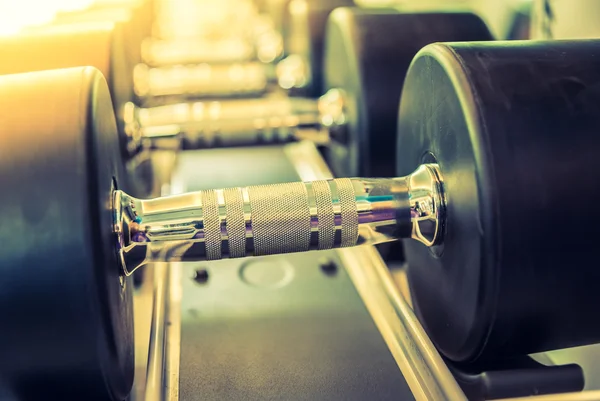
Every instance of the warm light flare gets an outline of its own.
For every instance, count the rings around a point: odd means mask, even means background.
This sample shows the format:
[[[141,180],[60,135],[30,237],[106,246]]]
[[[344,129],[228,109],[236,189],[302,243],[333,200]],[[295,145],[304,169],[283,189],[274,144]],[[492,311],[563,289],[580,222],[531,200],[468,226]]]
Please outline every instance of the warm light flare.
[[[73,11],[84,9],[90,6],[94,1],[88,0],[0,0],[0,35],[3,36],[16,34],[25,27],[50,23],[58,12]]]

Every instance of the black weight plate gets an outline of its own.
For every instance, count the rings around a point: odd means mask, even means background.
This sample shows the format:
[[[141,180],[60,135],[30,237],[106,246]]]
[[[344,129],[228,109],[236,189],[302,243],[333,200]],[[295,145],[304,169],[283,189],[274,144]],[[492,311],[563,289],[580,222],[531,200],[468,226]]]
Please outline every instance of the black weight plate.
[[[421,48],[430,43],[442,41],[492,40],[491,34],[479,17],[468,13],[401,13],[392,9],[341,8],[333,11],[327,28],[326,53],[324,66],[325,90],[336,88],[342,89],[347,95],[347,111],[348,131],[344,140],[338,141],[334,140],[329,150],[328,158],[334,172],[341,176],[393,176],[395,172],[395,148],[398,105],[405,75],[412,59]]]
[[[308,63],[310,74],[307,86],[291,93],[293,95],[299,95],[311,97],[316,97],[323,94],[323,65],[325,34],[327,21],[332,11],[336,8],[350,6],[354,4],[353,0],[294,0],[287,3],[287,11],[284,15],[284,48],[287,54],[298,55]]]
[[[600,191],[596,175],[600,141],[600,41],[575,42],[513,42],[430,45],[420,52],[412,63],[406,79],[400,107],[398,131],[398,175],[409,174],[419,163],[437,160],[441,168],[448,200],[446,233],[443,245],[432,250],[414,241],[405,242],[409,279],[417,313],[435,344],[447,358],[462,362],[512,356],[600,341],[600,328],[595,319],[600,294],[595,287],[600,277],[595,246],[600,238],[600,215],[594,212]]]
[[[120,277],[114,244],[111,203],[113,186],[121,180],[121,160],[114,116],[107,85],[99,70],[87,67],[2,76],[0,82],[0,179],[3,187],[0,197],[0,271],[0,318],[2,323],[0,334],[0,382],[23,400],[123,400],[132,386],[134,361],[131,282]]]
[[[120,115],[124,104],[133,98],[133,66],[127,62],[123,27],[123,23],[109,22],[97,22],[84,25],[80,24],[44,27],[35,32],[0,39],[0,74],[6,74],[85,66],[92,66],[100,70],[105,76],[109,83],[116,113]]]
[[[92,66],[100,70],[108,81],[116,114],[121,116],[123,105],[134,97],[133,82],[133,68],[136,63],[129,56],[127,28],[127,23],[116,20],[97,20],[85,22],[64,24],[59,24],[37,27],[17,36],[0,39],[0,67],[0,74],[16,73],[82,66]],[[117,122],[120,133],[123,129],[120,118]],[[136,47],[142,46],[138,42]]]
[[[108,2],[95,2],[88,8],[81,10],[63,12],[59,12],[52,21],[52,25],[84,24],[98,22],[122,22],[124,27],[127,51],[126,55],[132,62],[137,63],[141,62],[141,42],[147,37],[152,35],[152,25],[154,17],[154,3],[151,1],[146,1],[117,4],[114,2],[110,1]]]
[[[108,81],[115,111],[123,156],[128,157],[127,144],[128,139],[123,126],[123,105],[133,99],[133,66],[126,56],[127,51],[125,30],[126,24],[119,22],[93,22],[88,24],[72,24],[47,26],[25,34],[12,37],[0,38],[0,74],[16,73],[82,66],[92,66],[100,70]],[[148,162],[144,161],[128,168],[127,181],[122,182],[123,189],[136,196],[147,196],[149,191],[141,177],[152,176]]]

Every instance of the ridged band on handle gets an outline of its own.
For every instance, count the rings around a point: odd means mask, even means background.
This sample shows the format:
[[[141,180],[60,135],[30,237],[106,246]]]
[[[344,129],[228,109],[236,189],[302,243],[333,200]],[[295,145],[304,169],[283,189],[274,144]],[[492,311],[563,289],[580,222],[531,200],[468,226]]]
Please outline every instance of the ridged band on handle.
[[[312,183],[312,188],[315,195],[315,202],[317,210],[317,216],[319,224],[318,240],[319,242],[319,249],[328,249],[333,248],[335,239],[335,216],[332,199],[332,192],[326,181],[317,181]]]
[[[239,188],[224,189],[224,198],[226,209],[227,218],[226,221],[226,229],[228,237],[229,253],[231,257],[244,257],[246,254],[246,227],[244,213],[244,202],[242,190]]]
[[[207,259],[211,260],[220,259],[222,254],[221,227],[219,212],[219,204],[217,198],[216,192],[211,190],[206,190],[201,192],[202,207],[204,219],[204,229]]]
[[[211,191],[202,191],[204,234],[207,260],[220,259],[223,255],[222,242],[227,240],[229,257],[242,257],[250,253],[257,255],[265,255],[352,246],[356,244],[358,237],[358,212],[354,187],[351,179],[335,179],[335,180],[267,185]]]
[[[343,223],[341,233],[341,247],[355,246],[358,235],[358,216],[356,204],[356,197],[351,180],[348,179],[336,180],[339,199],[341,219]]]

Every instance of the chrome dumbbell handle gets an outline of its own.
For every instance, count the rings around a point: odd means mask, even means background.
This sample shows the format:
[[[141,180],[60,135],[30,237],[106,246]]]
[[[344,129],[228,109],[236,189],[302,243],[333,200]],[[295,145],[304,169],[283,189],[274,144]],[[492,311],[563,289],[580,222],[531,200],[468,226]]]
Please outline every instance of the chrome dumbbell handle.
[[[292,99],[285,97],[269,97],[267,98],[230,100],[224,101],[192,102],[147,108],[138,108],[130,104],[130,111],[123,114],[128,116],[126,124],[130,132],[138,132],[138,136],[147,143],[147,147],[163,149],[177,149],[181,147],[196,149],[200,148],[246,146],[310,139],[315,142],[326,143],[328,139],[327,130],[321,130],[320,117],[317,102],[311,99]]]
[[[326,144],[332,139],[343,142],[346,137],[346,127],[348,120],[346,113],[346,95],[341,89],[331,89],[318,100],[311,99],[280,97],[272,97],[218,101],[191,102],[145,108],[139,108],[129,102],[125,107],[124,115],[126,130],[132,138],[138,138],[133,142],[146,141],[149,148],[170,149],[179,149],[182,141],[187,148],[199,148],[245,146],[301,140],[309,140],[321,144]]]
[[[316,143],[328,143],[328,132],[320,129],[313,119],[309,117],[305,118],[301,116],[286,116],[264,119],[236,120],[198,125],[199,124],[190,124],[148,128],[144,130],[144,137],[151,139],[151,147],[161,149],[199,149],[225,147],[233,147],[277,144],[301,140],[309,140]]]
[[[134,87],[137,95],[146,98],[171,96],[212,97],[257,96],[262,94],[267,90],[268,80],[267,74],[264,64],[257,62],[246,62],[248,63],[225,64],[209,65],[211,64],[181,65],[158,67],[152,67],[142,64],[137,65],[134,69]]]
[[[242,38],[234,37],[232,38],[221,38],[217,40],[210,40],[210,38],[181,38],[169,40],[162,40],[153,38],[145,40],[142,44],[142,55],[144,62],[151,66],[168,65],[195,64],[206,63],[213,64],[240,63],[252,60],[255,52],[252,44]]]
[[[442,179],[437,165],[427,163],[407,177],[386,179],[338,179],[202,191],[150,200],[136,199],[116,190],[114,197],[115,232],[117,237],[117,247],[124,273],[128,275],[140,266],[153,262],[214,260],[229,257],[242,257],[326,249],[384,242],[399,238],[413,238],[429,246],[439,243],[442,237],[445,206]]]
[[[261,18],[261,23],[255,27],[252,37],[248,38],[234,35],[215,38],[211,37],[203,37],[179,38],[170,40],[151,38],[142,41],[142,57],[144,62],[149,65],[154,66],[184,64],[198,64],[203,63],[214,64],[237,63],[249,62],[255,59],[265,64],[274,62],[281,56],[283,49],[283,39],[277,31]]]
[[[234,147],[287,142],[301,140],[309,140],[320,143],[328,142],[328,132],[320,129],[318,122],[312,115],[305,116],[290,115],[278,117],[215,121],[209,121],[198,123],[176,124],[165,126],[146,127],[142,129],[142,136],[151,142],[150,148],[169,149],[176,149],[180,148],[197,149],[220,147]]]

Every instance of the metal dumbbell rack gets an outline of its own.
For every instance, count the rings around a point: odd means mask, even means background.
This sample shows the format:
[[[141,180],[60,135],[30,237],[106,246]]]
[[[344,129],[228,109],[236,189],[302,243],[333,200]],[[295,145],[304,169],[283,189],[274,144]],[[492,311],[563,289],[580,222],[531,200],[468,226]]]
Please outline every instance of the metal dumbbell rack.
[[[203,391],[196,372],[210,370],[210,357],[230,352],[232,348],[243,355],[245,351],[234,346],[235,340],[219,329],[213,334],[201,333],[221,321],[224,312],[238,318],[254,312],[258,315],[270,301],[282,303],[285,307],[267,311],[280,318],[301,315],[306,312],[303,306],[289,305],[273,292],[285,290],[298,295],[310,293],[317,301],[293,301],[294,295],[287,301],[304,303],[311,310],[337,310],[337,301],[362,309],[363,303],[374,322],[415,399],[465,399],[465,395],[421,328],[405,298],[400,294],[387,266],[373,246],[324,252],[317,255],[288,256],[249,261],[220,261],[218,266],[212,263],[203,263],[195,266],[176,263],[167,268],[155,268],[154,297],[159,301],[153,311],[146,399],[162,399],[164,386],[168,397],[192,397],[196,391]],[[249,181],[254,184],[331,178],[331,174],[312,143],[287,144],[277,150],[290,175],[275,177],[264,171],[256,172]],[[206,155],[213,152],[216,159],[241,159],[248,150],[187,151],[179,156],[179,162],[169,186],[172,194],[223,186],[222,181],[196,183],[192,172],[210,168]],[[347,286],[355,288],[360,298],[354,292],[342,300],[338,291],[334,300],[324,294],[332,277],[345,281]],[[206,313],[203,297],[221,297],[224,291],[239,302],[248,302],[241,312],[235,301],[226,306],[212,305]],[[280,358],[292,344],[281,344],[282,339],[306,323],[302,318],[285,328],[285,336],[274,335],[272,339]],[[225,387],[230,377],[228,372],[213,372],[202,375],[203,379],[216,384],[207,391]],[[276,356],[258,369],[258,379],[277,377],[272,367],[279,363]],[[330,340],[345,342],[344,335],[338,333],[333,337],[323,336],[316,339],[321,345],[314,348],[323,350],[331,346]],[[237,388],[227,395],[235,398],[238,391],[263,391],[241,375],[243,389]],[[338,378],[361,368],[356,364],[335,368]],[[398,386],[397,376],[386,374],[384,378],[370,378],[375,381],[391,379],[395,382],[379,383],[384,386]],[[234,182],[227,181],[228,186],[248,183],[242,172],[236,172]],[[276,390],[294,398],[293,387],[275,385]],[[253,333],[254,326],[242,324],[236,330]],[[257,157],[272,150],[257,148],[252,151]],[[229,348],[223,348],[219,341],[224,337],[230,339]],[[311,287],[303,287],[296,282],[311,279]],[[307,266],[314,265],[313,275],[302,270]],[[454,376],[470,380],[459,371],[453,370]],[[354,397],[360,398],[361,393],[352,388]],[[368,365],[375,361],[365,358],[362,362]],[[258,344],[250,341],[247,346],[252,348]],[[318,387],[317,392],[331,390]],[[379,349],[376,345],[371,351],[377,353]],[[328,364],[324,359],[316,364]]]
[[[153,302],[147,375],[142,392],[146,400],[207,398],[216,399],[262,398],[267,397],[297,399],[345,399],[384,398],[393,393],[402,398],[462,400],[464,396],[425,334],[397,287],[385,263],[373,246],[298,255],[275,256],[256,259],[152,266],[146,273],[152,287]],[[313,142],[301,142],[277,146],[230,149],[216,149],[185,151],[178,154],[175,168],[163,195],[220,187],[328,179],[333,177]],[[289,384],[287,369],[294,369],[305,378]],[[216,173],[200,181],[194,172],[210,169]],[[237,372],[236,364],[250,363]],[[168,131],[162,126],[158,131],[168,136]],[[333,324],[326,322],[328,314],[333,320]],[[146,325],[136,331],[146,333]],[[146,284],[140,294],[149,289]],[[381,373],[368,373],[373,369]]]
[[[139,369],[132,399],[281,399],[388,399],[460,399],[499,398],[521,385],[524,393],[536,393],[531,383],[541,383],[542,393],[581,388],[583,379],[578,366],[541,367],[528,358],[511,363],[478,366],[446,362],[431,344],[408,304],[408,288],[399,290],[380,254],[371,246],[329,250],[378,239],[413,238],[427,245],[405,242],[412,254],[410,276],[417,314],[441,352],[454,361],[470,361],[483,354],[498,358],[498,349],[517,355],[569,343],[587,344],[598,332],[579,316],[574,316],[581,333],[562,325],[531,332],[533,340],[511,326],[534,327],[536,319],[528,319],[518,307],[542,308],[559,322],[573,321],[553,296],[559,289],[553,277],[567,261],[558,246],[542,254],[541,262],[531,261],[523,235],[512,228],[498,235],[501,243],[512,243],[501,251],[486,248],[487,260],[473,263],[466,257],[438,262],[442,246],[452,254],[465,248],[463,232],[468,232],[468,245],[479,243],[495,229],[486,219],[478,230],[460,230],[479,218],[490,200],[486,191],[481,192],[483,208],[457,199],[461,194],[489,185],[487,169],[502,171],[497,179],[515,174],[502,155],[503,143],[512,143],[541,114],[535,105],[541,84],[534,79],[541,71],[553,83],[573,71],[583,84],[593,82],[597,74],[584,75],[570,67],[556,68],[546,51],[549,45],[512,47],[510,55],[537,56],[541,64],[530,70],[520,61],[503,64],[512,73],[525,75],[521,89],[530,103],[517,104],[509,135],[492,123],[484,134],[476,123],[465,128],[463,118],[472,118],[473,107],[464,116],[451,107],[480,95],[484,111],[496,99],[479,85],[481,74],[466,74],[452,64],[460,54],[477,73],[476,56],[491,54],[491,84],[508,86],[508,105],[517,97],[505,80],[513,74],[494,75],[494,66],[502,65],[505,56],[494,43],[430,45],[418,55],[407,79],[408,91],[416,95],[401,105],[402,158],[398,160],[398,174],[414,165],[413,155],[423,154],[411,179],[334,179],[312,141],[268,147],[200,150],[161,154],[174,162],[174,169],[159,162],[156,184],[168,198],[145,200],[133,198],[120,190],[123,177],[108,91],[100,72],[91,68],[63,70],[2,81],[9,94],[13,89],[17,106],[4,99],[4,117],[16,135],[2,142],[24,162],[41,154],[38,148],[22,154],[17,139],[37,138],[50,152],[62,153],[51,141],[58,133],[64,136],[62,172],[57,175],[51,166],[56,154],[41,158],[18,175],[6,174],[8,191],[2,215],[7,222],[2,237],[10,242],[11,211],[28,211],[54,205],[65,216],[40,233],[33,220],[15,218],[17,232],[24,229],[33,242],[42,246],[68,233],[80,247],[51,247],[56,257],[36,271],[40,255],[19,254],[20,247],[5,249],[7,276],[17,282],[23,276],[23,293],[47,305],[50,317],[33,324],[18,319],[7,302],[2,305],[8,323],[3,351],[8,355],[26,354],[33,370],[52,358],[27,353],[27,342],[10,333],[34,332],[56,312],[72,321],[60,334],[39,343],[72,354],[77,344],[85,357],[108,356],[114,347],[128,361],[131,330],[124,328],[122,342],[118,334],[121,313],[131,318],[128,274],[146,271],[135,300]],[[585,128],[564,129],[572,115],[559,113],[548,117],[545,127],[527,137],[525,145],[542,143],[544,132],[570,144],[572,137],[584,141],[586,150],[596,146]],[[476,168],[484,174],[458,181],[455,149],[480,150],[499,140],[501,150],[493,150],[497,165],[485,160]],[[527,268],[546,291],[539,294],[545,305],[529,298],[529,286],[510,279],[512,265],[486,262],[506,259],[511,252],[519,254],[513,266]],[[500,183],[493,199],[504,212],[513,205],[509,189],[519,188],[532,206],[540,194],[530,189],[527,177],[509,187]],[[508,281],[508,295],[490,303],[498,288],[495,284],[464,283],[459,273],[464,269],[469,276],[491,272]],[[463,327],[444,312],[472,307],[472,294],[480,294],[485,313]],[[598,49],[598,43],[551,44],[585,65],[598,65],[588,55]],[[27,82],[48,88],[49,97],[68,104],[93,105],[67,109],[58,121]],[[591,277],[590,267],[575,262],[572,270],[559,275],[565,289],[584,288],[588,297],[595,299],[587,284],[577,287],[580,276]],[[439,137],[440,116],[456,116],[447,126],[461,146],[446,147],[429,141]],[[89,270],[106,273],[115,296],[106,306],[102,296],[84,290],[105,283],[103,276],[89,275]],[[434,289],[467,284],[466,299],[446,299]],[[224,256],[264,255],[312,249],[322,252],[212,262]],[[570,151],[551,160],[539,160],[545,183],[556,162],[573,162]],[[85,255],[89,246],[100,249],[100,259],[80,258],[78,270],[71,269],[70,253]],[[474,85],[430,87],[429,73],[443,83],[456,76]],[[584,161],[572,164],[583,181],[591,183],[589,151]],[[573,291],[564,291],[564,303],[577,310],[590,310]],[[106,372],[121,374],[104,363],[95,374],[94,388],[102,392]],[[39,113],[33,125],[15,112],[23,102]],[[547,220],[538,220],[534,237],[558,245],[556,237],[545,237]],[[82,157],[89,141],[99,145],[99,164]],[[454,354],[461,341],[445,342],[445,334],[457,339],[465,332],[477,338]],[[549,109],[562,107],[561,99],[573,100],[573,92],[561,93],[566,96],[549,97]],[[48,291],[34,292],[36,283],[64,276],[72,279],[44,286]],[[72,363],[58,377],[66,384],[77,376]],[[43,186],[63,188],[43,199],[34,192]],[[438,286],[440,275],[429,268],[442,266],[452,273]],[[73,343],[68,341],[84,328],[99,327]],[[454,241],[440,243],[447,221]],[[594,107],[583,98],[583,116],[593,116]],[[21,191],[19,180],[34,182],[33,192]],[[98,181],[87,194],[81,188],[90,177]],[[555,221],[569,228],[558,208],[553,209]],[[79,201],[91,202],[92,213],[83,214]],[[126,397],[130,387],[124,380],[117,397]],[[38,280],[28,281],[24,266],[35,272]],[[53,302],[51,290],[63,288],[62,297]],[[72,100],[81,86],[91,95]],[[3,361],[3,374],[20,371]],[[5,293],[20,296],[18,286],[8,286]],[[434,291],[415,291],[415,287],[433,285]],[[549,204],[563,204],[555,191]],[[73,299],[81,308],[61,307]],[[475,332],[482,326],[491,334],[487,337]],[[431,117],[426,111],[440,108],[440,114]],[[578,399],[593,399],[591,394],[579,394]],[[98,305],[109,313],[93,313]],[[558,170],[553,177],[571,177]],[[499,325],[486,326],[490,316]],[[74,296],[67,296],[73,282],[75,286]],[[517,114],[534,108],[537,114]],[[455,211],[468,210],[457,220]],[[508,121],[505,111],[496,120]],[[480,138],[484,146],[468,142]],[[516,219],[501,220],[508,227]],[[430,92],[446,95],[432,99]],[[241,189],[212,190],[237,186]],[[82,131],[79,120],[88,123]],[[260,189],[248,186],[270,184]]]
[[[373,247],[362,247],[351,250],[322,252],[302,255],[276,256],[252,260],[234,260],[196,264],[171,263],[168,267],[157,265],[148,270],[154,300],[147,374],[143,392],[146,400],[191,399],[203,393],[207,399],[250,397],[263,398],[263,379],[273,383],[270,392],[275,398],[312,399],[320,397],[358,399],[391,392],[428,399],[465,399],[430,343],[407,304],[399,294],[386,265]],[[323,179],[331,178],[331,174],[313,143],[300,142],[280,146],[188,151],[178,153],[177,164],[164,195],[214,187]],[[290,386],[285,377],[289,372],[278,373],[279,367],[288,363],[308,378]],[[334,323],[356,334],[343,333],[329,326],[319,315],[335,315],[340,308],[346,311]],[[368,386],[347,386],[348,380],[356,380],[375,365],[384,370],[383,374],[366,374]],[[195,181],[193,171],[210,168],[216,173],[207,180]],[[232,371],[241,359],[256,364],[239,372]],[[277,331],[269,329],[269,315],[284,322]],[[227,389],[229,380],[237,380],[237,385]],[[200,381],[214,383],[203,390]],[[297,344],[287,340],[295,332]],[[214,297],[230,298],[224,304]],[[301,350],[296,345],[315,344]],[[222,174],[214,163],[224,165]],[[230,355],[219,363],[219,355]],[[229,324],[237,326],[234,330],[226,330]],[[263,351],[259,353],[252,351],[260,347]],[[312,362],[300,358],[315,358]]]
[[[165,304],[153,310],[152,334],[157,338],[151,350],[147,389],[156,389],[154,399],[160,399],[162,386],[166,383],[168,395],[178,394],[181,399],[191,396],[198,379],[197,372],[208,368],[218,356],[236,350],[218,369],[207,373],[211,382],[227,381],[231,371],[226,367],[239,362],[238,352],[246,358],[253,358],[251,350],[262,345],[267,356],[254,356],[264,361],[249,378],[244,372],[236,376],[249,391],[265,391],[248,380],[257,380],[254,374],[270,376],[278,393],[292,397],[316,397],[321,391],[332,396],[346,390],[338,384],[345,377],[354,377],[362,365],[366,369],[374,364],[385,370],[384,374],[371,375],[367,380],[385,387],[392,386],[397,393],[430,399],[465,399],[431,345],[404,299],[398,294],[390,273],[375,248],[366,246],[339,251],[324,251],[314,254],[294,255],[248,260],[229,260],[216,263],[184,264],[176,263],[166,267],[154,268],[154,297],[165,300]],[[312,144],[300,143],[269,150],[267,154],[283,156],[289,176],[280,178],[308,180],[331,178],[331,174]],[[301,357],[301,353],[311,355],[316,373],[306,373],[308,382],[316,380],[323,366],[330,372],[321,387],[312,390],[283,382],[274,367]],[[197,189],[187,169],[182,168],[173,175],[174,184],[187,182],[186,190]],[[344,315],[331,318],[348,332],[331,328],[319,318],[320,313],[336,315],[341,307]],[[349,395],[359,399],[379,391],[369,386],[362,389],[347,389]],[[284,321],[277,330],[262,334],[261,324],[270,325],[268,315]],[[201,167],[205,161],[195,155],[184,155],[186,167]],[[221,305],[218,299],[206,309],[205,300],[228,293],[231,301]],[[298,345],[307,342],[315,345],[298,351],[288,339],[295,332]],[[311,367],[300,361],[293,364],[295,368],[302,370]],[[224,390],[232,399],[242,389]],[[258,150],[248,157],[260,157],[266,153]],[[230,324],[237,326],[233,334],[225,327]],[[192,319],[185,315],[191,311],[200,313]],[[205,325],[213,325],[214,332],[204,330]],[[349,359],[353,363],[335,361],[339,358]],[[379,333],[383,333],[383,343],[379,338]],[[207,389],[208,395],[217,389]],[[255,335],[266,335],[268,340]]]

